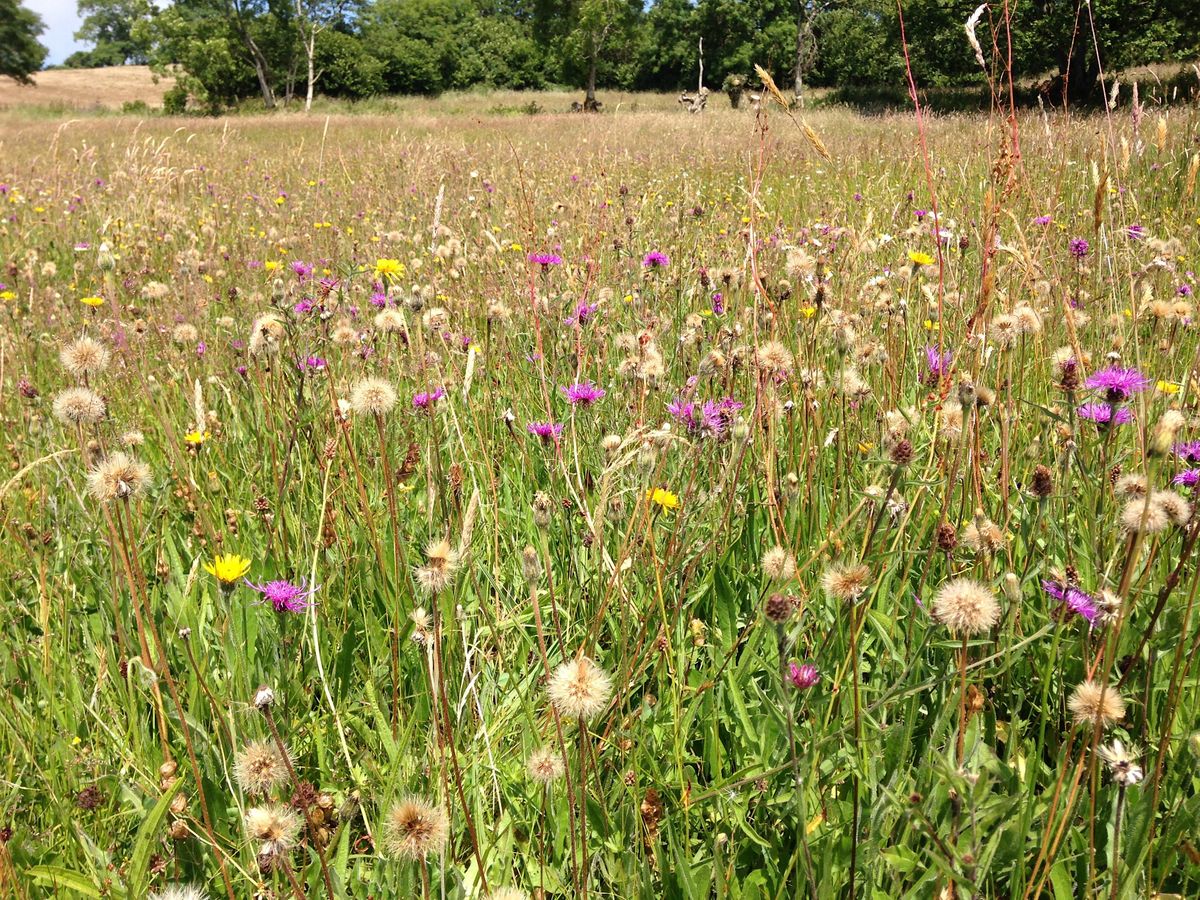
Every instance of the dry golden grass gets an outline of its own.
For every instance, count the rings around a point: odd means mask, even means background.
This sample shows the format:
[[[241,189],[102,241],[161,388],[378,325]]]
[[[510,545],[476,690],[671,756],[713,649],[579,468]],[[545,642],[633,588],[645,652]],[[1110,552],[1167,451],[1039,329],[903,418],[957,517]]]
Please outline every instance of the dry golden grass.
[[[0,79],[0,108],[23,106],[61,106],[73,109],[106,108],[119,108],[126,102],[142,101],[153,107],[161,106],[163,93],[173,85],[175,79],[158,77],[146,66],[123,66],[92,69],[58,69],[37,73],[34,86],[22,86],[6,79]]]

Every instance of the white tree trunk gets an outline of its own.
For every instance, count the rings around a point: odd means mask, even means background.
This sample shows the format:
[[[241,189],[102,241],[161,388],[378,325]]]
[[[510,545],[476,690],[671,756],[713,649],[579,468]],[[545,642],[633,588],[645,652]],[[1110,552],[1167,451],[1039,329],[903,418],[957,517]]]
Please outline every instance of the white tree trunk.
[[[313,99],[316,78],[315,67],[315,41],[316,31],[314,29],[309,31],[309,36],[306,45],[306,51],[308,72],[305,111],[310,112]]]

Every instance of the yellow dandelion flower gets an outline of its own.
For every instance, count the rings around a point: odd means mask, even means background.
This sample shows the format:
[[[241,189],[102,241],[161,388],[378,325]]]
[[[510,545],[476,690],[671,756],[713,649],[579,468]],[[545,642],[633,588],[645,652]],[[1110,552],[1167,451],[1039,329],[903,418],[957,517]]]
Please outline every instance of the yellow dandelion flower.
[[[103,305],[105,301],[104,298],[96,296],[88,296],[80,299],[80,302],[85,305],[94,308]]]
[[[1156,385],[1158,391],[1167,394],[1175,394],[1179,392],[1181,385],[1164,380],[1159,380]]]
[[[909,251],[907,255],[909,259],[914,265],[921,266],[927,266],[934,264],[934,258],[928,254],[918,251]]]
[[[815,314],[817,310],[815,306],[806,306],[799,309],[800,313],[806,318],[812,318]]]
[[[203,564],[205,571],[214,576],[222,587],[227,587],[231,586],[248,572],[251,564],[250,560],[235,554],[228,554],[215,556],[212,562]]]
[[[0,301],[8,302],[16,299],[16,293],[10,290],[0,291]]]
[[[391,259],[379,258],[376,262],[374,269],[376,277],[391,279],[397,279],[403,277],[406,273],[406,267],[396,259]]]
[[[269,260],[264,263],[263,267],[265,271],[269,272],[273,272],[279,269],[280,263],[276,260]]]
[[[680,501],[678,496],[671,492],[661,488],[654,488],[647,491],[647,496],[651,502],[657,505],[664,511],[674,510],[680,508]]]
[[[192,446],[198,446],[202,444],[211,437],[211,432],[207,431],[202,432],[195,430],[184,434],[184,442]]]

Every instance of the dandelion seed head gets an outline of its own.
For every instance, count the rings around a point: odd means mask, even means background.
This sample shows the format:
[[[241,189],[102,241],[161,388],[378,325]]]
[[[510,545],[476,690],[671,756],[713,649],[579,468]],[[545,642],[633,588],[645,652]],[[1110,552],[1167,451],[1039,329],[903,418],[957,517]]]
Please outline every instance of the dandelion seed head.
[[[567,718],[588,720],[593,718],[604,710],[612,693],[612,682],[607,673],[587,656],[581,655],[558,666],[548,682],[548,692],[551,702],[559,714]]]
[[[382,416],[388,414],[394,407],[397,401],[397,393],[393,386],[387,381],[377,378],[367,378],[356,383],[351,390],[350,403],[353,410],[356,414],[367,416]]]
[[[59,360],[64,369],[74,378],[81,378],[101,373],[107,369],[110,359],[109,351],[103,344],[87,336],[82,336],[60,349]]]
[[[65,424],[77,426],[95,425],[106,416],[106,406],[102,398],[88,387],[72,387],[62,391],[55,396],[53,403],[53,412],[56,418]]]
[[[391,808],[385,816],[383,832],[383,845],[387,852],[394,858],[417,861],[439,854],[444,850],[449,838],[449,818],[444,808],[416,797],[407,797]]]
[[[934,618],[956,633],[974,635],[984,633],[996,625],[1000,618],[1000,605],[995,595],[987,586],[969,578],[961,577],[950,580],[939,589],[933,602],[932,613]]]
[[[273,741],[250,741],[235,756],[234,771],[235,779],[242,791],[249,795],[263,795],[284,785],[289,777],[288,761]]]
[[[1125,701],[1113,685],[1098,683],[1089,679],[1078,685],[1072,692],[1068,700],[1068,707],[1074,718],[1076,724],[1094,724],[1098,722],[1105,727],[1123,719],[1126,711]]]

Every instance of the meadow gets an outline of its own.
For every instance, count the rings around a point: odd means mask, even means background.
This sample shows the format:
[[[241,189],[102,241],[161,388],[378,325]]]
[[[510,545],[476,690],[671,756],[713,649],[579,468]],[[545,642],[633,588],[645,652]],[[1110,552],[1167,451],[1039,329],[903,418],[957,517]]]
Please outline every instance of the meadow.
[[[608,104],[602,115],[502,114],[495,99],[414,101],[392,116],[245,116],[226,120],[0,114],[0,528],[0,892],[16,897],[787,898],[1179,898],[1200,896],[1197,575],[1200,349],[1195,316],[1200,118],[1187,104],[1090,115],[863,116],[846,109],[679,112],[669,97]]]

